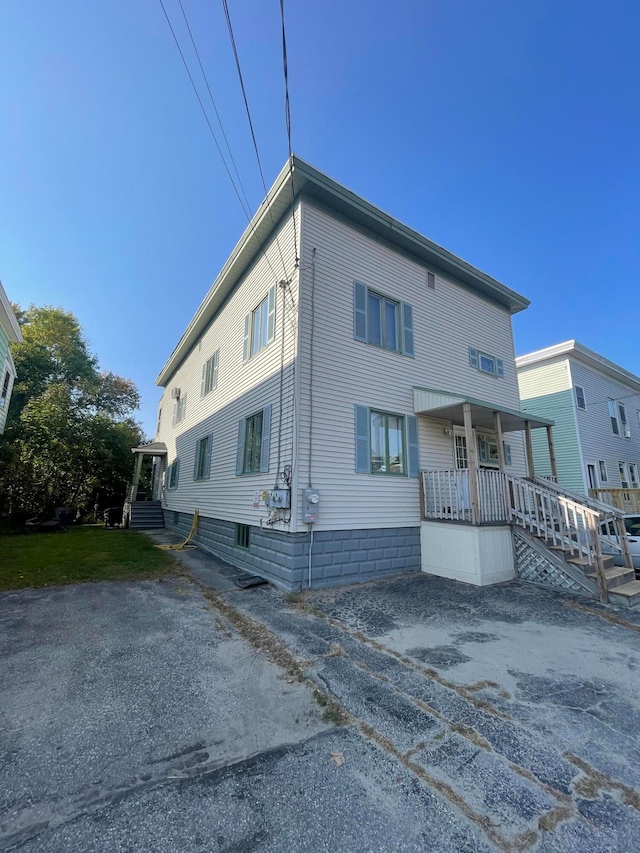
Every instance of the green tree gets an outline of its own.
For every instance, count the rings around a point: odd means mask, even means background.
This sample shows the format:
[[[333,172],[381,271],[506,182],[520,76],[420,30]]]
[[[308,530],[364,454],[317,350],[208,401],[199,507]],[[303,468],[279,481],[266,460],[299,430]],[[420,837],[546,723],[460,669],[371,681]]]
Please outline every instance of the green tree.
[[[80,325],[72,313],[57,308],[32,306],[25,311],[17,308],[25,342],[12,346],[18,377],[14,388],[4,437],[0,442],[0,498],[2,511],[14,514],[37,515],[48,513],[56,506],[72,506],[84,511],[90,510],[99,494],[103,504],[121,502],[133,465],[130,449],[142,440],[141,428],[131,417],[139,402],[139,394],[133,382],[109,372],[100,372],[97,358],[90,351]]]

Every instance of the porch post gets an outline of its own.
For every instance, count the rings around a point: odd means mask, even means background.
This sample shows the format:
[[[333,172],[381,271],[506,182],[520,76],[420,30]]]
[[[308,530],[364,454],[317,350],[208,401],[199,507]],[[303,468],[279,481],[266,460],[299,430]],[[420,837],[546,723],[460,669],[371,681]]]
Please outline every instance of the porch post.
[[[496,437],[498,457],[499,467],[500,471],[504,471],[506,466],[505,462],[503,438],[501,422],[501,416],[499,411],[494,411],[494,429]]]
[[[552,476],[556,483],[558,478],[554,443],[553,438],[552,426],[548,425],[546,428],[550,462]]]
[[[132,497],[134,501],[137,496],[137,488],[139,484],[141,475],[141,471],[143,459],[143,453],[136,453],[136,457],[132,487]]]
[[[477,525],[480,521],[478,486],[478,468],[476,447],[474,439],[471,410],[471,404],[466,401],[463,405],[463,413],[466,443],[469,466],[469,476],[471,507],[471,516],[472,524]]]
[[[526,452],[528,472],[528,476],[532,479],[535,475],[532,443],[531,428],[530,420],[525,420],[525,436]]]

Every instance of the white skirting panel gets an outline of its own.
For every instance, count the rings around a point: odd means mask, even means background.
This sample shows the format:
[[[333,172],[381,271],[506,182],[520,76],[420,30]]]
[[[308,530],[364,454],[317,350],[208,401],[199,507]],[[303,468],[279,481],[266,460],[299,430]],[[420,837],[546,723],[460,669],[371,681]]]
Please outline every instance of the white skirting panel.
[[[423,572],[481,586],[512,580],[516,577],[512,532],[510,527],[488,526],[484,527],[427,521],[421,523],[421,567]]]

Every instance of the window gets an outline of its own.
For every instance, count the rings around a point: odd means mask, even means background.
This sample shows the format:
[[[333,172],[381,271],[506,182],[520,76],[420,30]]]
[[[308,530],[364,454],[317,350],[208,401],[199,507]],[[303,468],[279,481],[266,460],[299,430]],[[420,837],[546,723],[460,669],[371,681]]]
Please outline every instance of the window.
[[[203,365],[202,371],[201,392],[201,397],[205,396],[215,389],[217,386],[219,350],[216,351]]]
[[[638,480],[638,471],[636,463],[628,463],[629,477],[631,488],[635,489],[638,488],[639,481]]]
[[[371,473],[397,474],[405,475],[404,427],[404,417],[381,412],[370,411],[371,458]]]
[[[410,304],[400,302],[370,289],[358,282],[354,282],[354,338],[377,347],[409,356],[414,357],[413,313]]]
[[[579,409],[586,410],[586,402],[585,398],[584,389],[580,386],[576,385],[575,390],[576,404]]]
[[[619,474],[622,488],[625,489],[629,488],[629,484],[627,472],[625,463],[621,461],[618,462],[619,470]]]
[[[276,290],[275,285],[269,291],[267,295],[253,311],[245,317],[243,356],[243,362],[257,354],[275,338],[275,308]]]
[[[615,435],[622,436],[629,439],[631,435],[627,417],[626,410],[624,405],[613,400],[608,399],[608,408],[612,430]]]
[[[186,415],[186,405],[187,397],[186,393],[175,401],[174,406],[173,420],[173,424],[175,425],[182,421]]]
[[[194,480],[198,480],[209,479],[210,475],[211,452],[212,438],[210,434],[198,440],[196,447],[194,469]]]
[[[471,347],[469,349],[469,362],[470,366],[480,371],[500,378],[504,378],[504,364],[502,360]]]
[[[236,475],[264,473],[269,471],[270,446],[271,405],[269,404],[260,411],[239,421],[236,469]]]
[[[477,438],[479,462],[484,465],[499,467],[498,447],[497,440],[492,436],[479,434]],[[503,441],[504,460],[506,466],[511,466],[512,462],[511,451],[511,446]]]
[[[598,464],[600,484],[608,482],[608,476],[607,471],[606,464],[604,460],[599,460]]]
[[[618,410],[620,426],[620,433],[626,438],[630,438],[630,430],[628,424],[625,406],[618,402]]]
[[[0,396],[0,406],[2,407],[5,405],[8,394],[9,386],[11,375],[8,369],[5,373],[2,389]]]
[[[161,427],[162,413],[162,408],[160,407],[158,411],[158,415],[156,431],[156,435],[158,435],[160,431]]]
[[[177,488],[178,484],[179,476],[180,461],[177,457],[168,467],[167,472],[167,488],[172,490]]]
[[[235,542],[236,546],[248,550],[250,545],[250,525],[237,523],[235,526]]]

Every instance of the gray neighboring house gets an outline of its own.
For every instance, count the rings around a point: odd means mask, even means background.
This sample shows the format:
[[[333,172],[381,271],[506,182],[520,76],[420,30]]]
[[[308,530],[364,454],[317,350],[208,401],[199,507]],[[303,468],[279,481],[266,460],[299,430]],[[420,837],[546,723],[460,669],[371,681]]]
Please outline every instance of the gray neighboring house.
[[[598,524],[598,512],[562,497],[545,482],[534,482],[532,438],[541,429],[552,449],[552,420],[520,411],[511,315],[528,307],[528,300],[361,198],[295,156],[284,167],[159,374],[157,384],[163,389],[154,442],[135,449],[138,461],[128,509],[132,526],[148,526],[154,518],[179,534],[193,533],[196,544],[288,590],[336,585],[418,570],[476,584],[497,583],[519,575],[594,594],[595,582],[584,574],[593,571],[598,556],[578,529]],[[581,565],[569,567],[547,547],[558,536],[557,513],[571,506],[571,526],[562,529],[568,551]],[[145,453],[154,458],[153,501],[140,501],[136,485]]]
[[[640,512],[640,378],[575,340],[571,340],[518,357],[516,361],[522,409],[533,414],[553,419],[558,478],[560,484],[577,492],[597,498],[629,512]],[[548,447],[534,436],[533,448],[536,471],[544,475],[551,474]]]
[[[19,324],[1,282],[0,283],[0,436],[4,430],[13,387],[16,377],[16,370],[10,350],[10,343],[20,343],[23,339]]]

